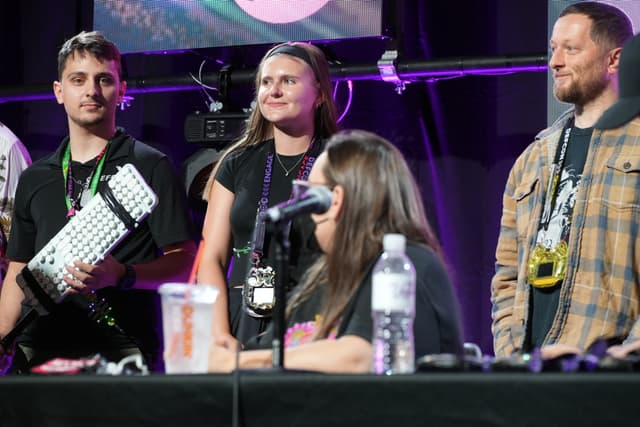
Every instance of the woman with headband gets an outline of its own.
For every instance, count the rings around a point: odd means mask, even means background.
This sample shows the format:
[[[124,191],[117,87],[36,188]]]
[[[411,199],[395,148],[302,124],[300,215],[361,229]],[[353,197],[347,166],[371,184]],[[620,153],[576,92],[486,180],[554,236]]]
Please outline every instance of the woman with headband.
[[[338,130],[328,64],[321,50],[309,43],[284,43],[274,47],[267,52],[258,66],[255,84],[255,108],[251,114],[244,135],[228,149],[211,174],[204,196],[208,203],[203,229],[202,259],[197,276],[198,283],[215,285],[220,292],[214,307],[214,342],[229,348],[263,331],[270,319],[275,278],[275,240],[267,230],[260,214],[269,207],[292,197],[292,179],[305,180],[315,160],[323,149],[325,140]],[[311,255],[317,246],[308,220],[294,222],[290,230],[290,287],[294,286],[300,275],[309,264]]]

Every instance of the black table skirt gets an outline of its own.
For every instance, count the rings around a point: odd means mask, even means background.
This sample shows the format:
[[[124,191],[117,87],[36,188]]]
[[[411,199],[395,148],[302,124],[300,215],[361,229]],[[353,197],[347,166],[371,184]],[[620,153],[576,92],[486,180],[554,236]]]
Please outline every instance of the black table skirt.
[[[73,376],[37,377],[0,377],[0,426],[159,426],[184,427],[232,425],[235,390],[238,396],[237,425],[262,427],[273,426],[421,426],[580,426],[584,425],[625,426],[637,425],[640,417],[640,373],[436,373],[389,377],[366,375],[331,375],[296,373],[266,373],[242,372],[234,388],[234,375],[156,375],[141,377]]]

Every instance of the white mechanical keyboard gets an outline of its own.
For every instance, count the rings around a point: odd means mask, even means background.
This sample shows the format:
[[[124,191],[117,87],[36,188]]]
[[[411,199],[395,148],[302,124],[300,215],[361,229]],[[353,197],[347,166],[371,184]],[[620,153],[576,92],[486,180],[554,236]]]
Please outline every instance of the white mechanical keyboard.
[[[64,266],[73,266],[73,260],[79,260],[88,264],[97,264],[146,217],[152,212],[158,202],[157,196],[132,164],[124,164],[108,182],[108,189],[98,192],[35,256],[27,265],[28,270],[44,292],[55,302],[60,301],[71,287],[62,279],[69,275]]]

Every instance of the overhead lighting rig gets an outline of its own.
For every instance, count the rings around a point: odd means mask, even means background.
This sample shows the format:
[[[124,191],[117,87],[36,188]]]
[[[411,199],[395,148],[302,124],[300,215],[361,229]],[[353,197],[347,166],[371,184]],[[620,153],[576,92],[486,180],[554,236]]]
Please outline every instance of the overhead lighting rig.
[[[231,113],[216,112],[206,113],[197,111],[186,116],[184,127],[184,135],[187,143],[202,144],[208,146],[218,148],[240,137],[245,129],[249,115],[249,112]]]

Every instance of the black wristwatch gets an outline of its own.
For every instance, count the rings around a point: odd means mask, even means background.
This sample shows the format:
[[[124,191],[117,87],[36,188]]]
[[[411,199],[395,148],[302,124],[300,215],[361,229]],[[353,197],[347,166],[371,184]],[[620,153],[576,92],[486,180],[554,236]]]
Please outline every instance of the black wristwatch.
[[[128,264],[124,264],[125,268],[125,273],[120,280],[117,285],[118,288],[124,290],[128,290],[134,287],[136,280],[136,273],[133,267]]]

